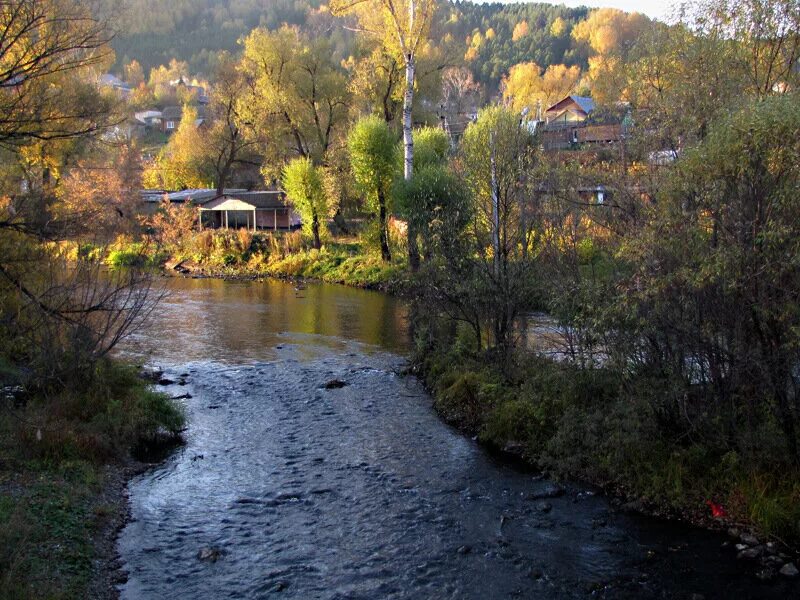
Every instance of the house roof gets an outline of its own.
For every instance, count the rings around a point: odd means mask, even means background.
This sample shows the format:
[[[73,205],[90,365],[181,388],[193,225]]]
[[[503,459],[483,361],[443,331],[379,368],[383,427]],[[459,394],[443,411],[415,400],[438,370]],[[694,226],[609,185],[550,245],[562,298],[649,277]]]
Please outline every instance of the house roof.
[[[211,203],[218,204],[227,200],[238,200],[258,209],[286,208],[285,193],[281,190],[267,190],[251,191],[233,188],[224,190],[221,196],[217,195],[216,190],[209,188],[200,188],[172,192],[165,190],[144,190],[140,192],[142,200],[146,202],[158,203],[166,199],[173,203],[181,203],[190,202],[204,208]],[[214,207],[209,205],[209,209]]]
[[[164,108],[162,112],[163,119],[168,120],[177,120],[181,118],[182,114],[182,107],[178,106],[169,106]]]
[[[103,86],[107,86],[125,90],[130,90],[132,89],[130,85],[114,75],[112,74],[106,73],[100,75],[98,79],[98,83]]]
[[[223,196],[210,199],[205,202],[200,202],[201,207],[212,209],[214,206],[206,206],[213,203],[214,205],[229,200],[238,200],[251,206],[257,209],[275,209],[286,208],[285,193],[280,190],[240,191],[230,191],[226,190]]]
[[[217,194],[215,189],[207,188],[198,188],[179,191],[157,190],[143,190],[140,192],[143,202],[160,202],[166,199],[173,203],[183,203],[189,201],[195,204],[202,204],[216,198]],[[223,194],[246,192],[246,190],[240,189],[226,189]]]
[[[577,106],[578,109],[588,115],[595,107],[593,99],[589,97],[578,96],[574,95],[570,95],[551,106],[546,111],[546,113],[557,112],[561,112],[571,104]]]

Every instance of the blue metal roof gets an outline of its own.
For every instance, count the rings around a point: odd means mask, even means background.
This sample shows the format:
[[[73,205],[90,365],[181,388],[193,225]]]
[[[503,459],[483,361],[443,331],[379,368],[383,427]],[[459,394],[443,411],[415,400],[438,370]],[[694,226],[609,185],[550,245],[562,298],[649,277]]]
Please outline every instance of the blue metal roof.
[[[578,104],[583,111],[588,114],[594,109],[594,102],[592,98],[572,95],[569,97],[577,104]]]

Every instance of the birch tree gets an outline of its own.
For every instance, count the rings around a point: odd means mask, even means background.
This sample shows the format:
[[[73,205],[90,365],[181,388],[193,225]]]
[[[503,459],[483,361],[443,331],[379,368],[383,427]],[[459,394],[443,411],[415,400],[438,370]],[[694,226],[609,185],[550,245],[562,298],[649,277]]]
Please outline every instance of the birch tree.
[[[362,31],[379,37],[394,50],[399,51],[405,70],[405,86],[402,117],[404,170],[404,181],[410,181],[413,173],[414,158],[412,113],[418,52],[427,37],[436,7],[436,0],[332,0],[331,9],[334,14],[341,15],[352,12],[357,14]],[[419,251],[416,238],[416,232],[412,229],[408,230],[408,244],[409,264],[413,272],[419,269]]]
[[[341,15],[355,11],[360,21],[362,31],[374,35],[383,36],[384,42],[399,49],[405,69],[405,87],[403,111],[404,179],[409,180],[413,172],[413,146],[412,113],[416,75],[416,60],[417,54],[428,33],[436,6],[435,0],[332,0],[331,9],[334,14]]]

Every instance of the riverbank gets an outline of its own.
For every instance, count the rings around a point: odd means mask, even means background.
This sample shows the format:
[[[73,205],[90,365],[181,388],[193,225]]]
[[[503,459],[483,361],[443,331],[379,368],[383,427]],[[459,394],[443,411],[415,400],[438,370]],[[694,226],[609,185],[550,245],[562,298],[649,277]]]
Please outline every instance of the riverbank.
[[[583,369],[519,351],[511,373],[503,373],[489,360],[456,344],[429,348],[415,357],[414,369],[431,392],[437,412],[448,423],[490,447],[520,459],[554,477],[584,481],[603,489],[620,509],[729,532],[731,549],[760,578],[796,577],[800,521],[800,473],[785,463],[753,467],[734,452],[704,444],[702,439],[678,439],[659,428],[658,416],[649,409],[648,396],[663,388],[663,381],[621,381],[617,374],[601,368]]]
[[[236,280],[258,279],[268,277],[290,281],[316,281],[343,285],[395,294],[406,289],[409,275],[404,262],[396,261],[385,263],[377,255],[367,254],[351,255],[334,249],[324,248],[320,250],[303,250],[271,261],[260,256],[245,262],[223,265],[171,258],[163,262],[161,266],[168,275],[178,274],[199,277],[207,277]]]
[[[64,391],[45,399],[40,396],[25,398],[7,393],[0,419],[0,586],[4,598],[24,600],[36,598],[89,598],[103,600],[116,597],[117,569],[115,539],[127,516],[126,486],[129,479],[150,466],[132,457],[178,441],[184,422],[182,409],[168,397],[155,391],[130,367],[106,362],[99,366],[90,386],[79,391]]]
[[[201,232],[189,231],[139,240],[122,236],[106,248],[75,247],[68,250],[73,253],[94,254],[111,267],[143,266],[162,268],[168,273],[229,279],[254,279],[268,277],[289,280],[311,280],[395,293],[407,287],[408,279],[407,259],[400,240],[393,240],[394,259],[388,262],[381,259],[380,252],[361,237],[348,236],[328,237],[320,249],[310,247],[300,232],[263,232],[206,230]]]

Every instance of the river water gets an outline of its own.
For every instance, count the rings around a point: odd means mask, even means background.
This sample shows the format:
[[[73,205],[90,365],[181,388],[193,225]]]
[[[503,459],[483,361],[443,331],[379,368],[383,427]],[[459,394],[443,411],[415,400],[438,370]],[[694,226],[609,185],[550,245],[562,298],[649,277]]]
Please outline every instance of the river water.
[[[566,485],[562,495],[544,500],[535,497],[552,489],[552,482],[496,460],[470,439],[443,424],[431,408],[431,400],[417,380],[402,373],[409,344],[406,308],[401,301],[381,294],[332,285],[311,285],[299,292],[290,284],[275,281],[240,283],[209,280],[171,279],[171,294],[158,308],[149,328],[125,343],[124,353],[162,369],[175,383],[164,388],[174,395],[190,394],[184,401],[188,418],[187,444],[159,466],[130,482],[131,521],[121,533],[117,544],[129,579],[119,588],[123,599],[164,599],[285,598],[302,599],[691,598],[796,598],[787,581],[765,585],[738,562],[723,536],[615,511],[605,499],[578,485]],[[335,378],[347,384],[330,390],[323,385]]]

